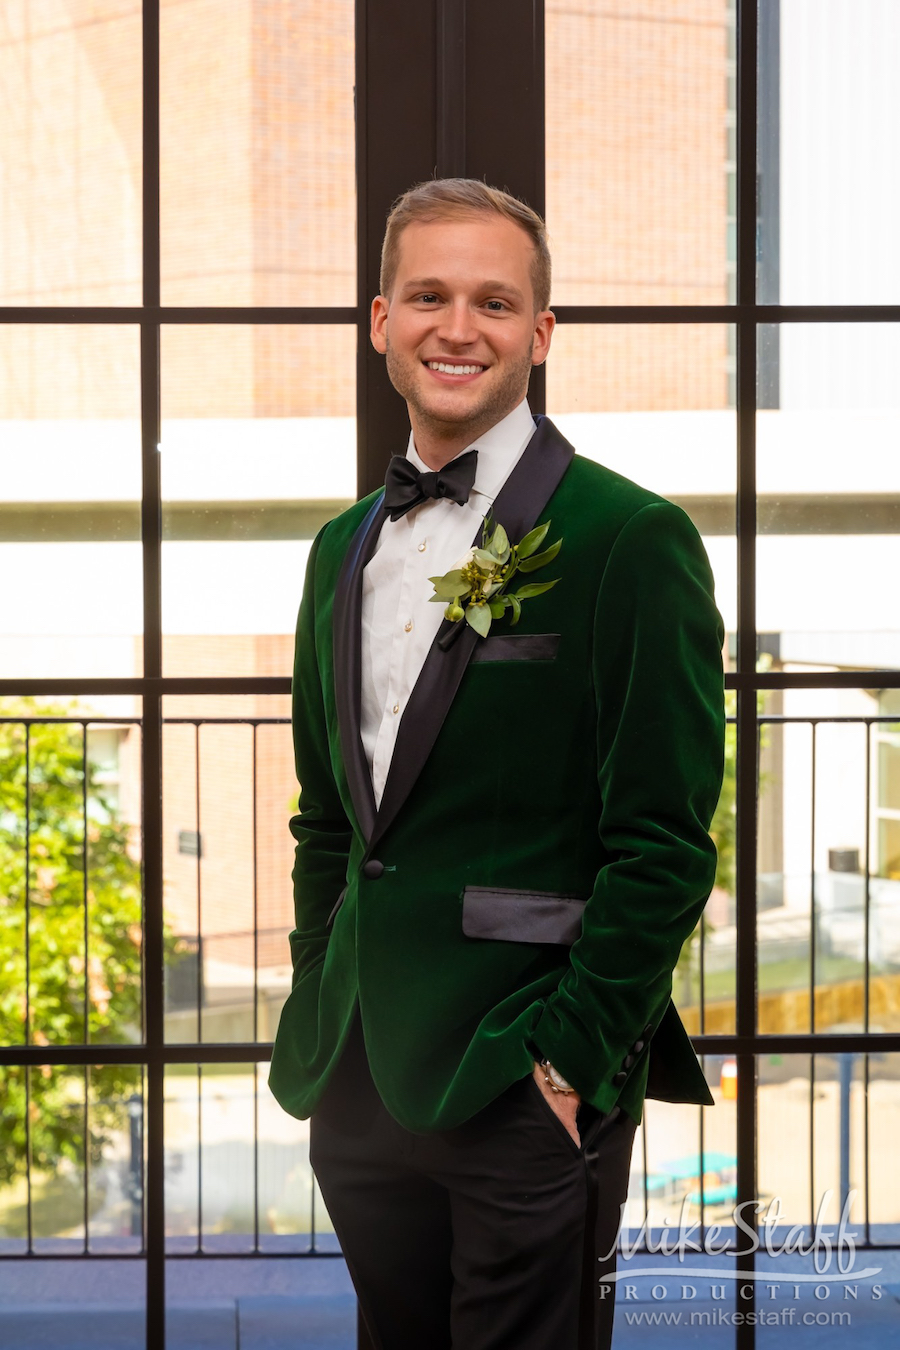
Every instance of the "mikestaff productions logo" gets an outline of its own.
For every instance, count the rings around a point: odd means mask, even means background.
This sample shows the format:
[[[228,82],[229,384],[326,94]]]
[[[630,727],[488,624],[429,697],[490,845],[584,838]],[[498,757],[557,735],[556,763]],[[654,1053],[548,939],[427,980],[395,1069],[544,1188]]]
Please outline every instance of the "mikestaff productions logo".
[[[644,1221],[632,1242],[625,1220],[626,1202],[621,1205],[616,1241],[598,1260],[604,1264],[616,1259],[620,1268],[600,1276],[599,1297],[606,1300],[615,1285],[617,1302],[687,1303],[701,1297],[706,1309],[691,1311],[686,1320],[696,1324],[748,1322],[761,1325],[778,1323],[814,1325],[851,1323],[849,1312],[825,1311],[822,1304],[852,1306],[863,1300],[882,1300],[885,1288],[874,1281],[882,1266],[856,1267],[856,1233],[848,1230],[855,1189],[848,1190],[836,1230],[824,1223],[834,1192],[826,1189],[821,1199],[811,1234],[807,1225],[794,1225],[781,1240],[775,1240],[781,1214],[781,1198],[775,1195],[764,1206],[760,1200],[742,1202],[732,1209],[735,1233],[723,1239],[721,1223],[706,1227],[701,1236],[699,1222],[690,1220],[689,1196],[684,1197],[677,1227],[667,1217],[656,1237]],[[726,1262],[749,1253],[761,1252],[780,1261],[777,1276],[771,1269],[743,1271]],[[683,1321],[682,1312],[632,1314],[627,1320]],[[627,1268],[624,1263],[648,1254],[668,1258],[668,1264]],[[673,1257],[680,1263],[699,1254],[711,1258],[707,1264],[690,1264],[680,1282]],[[732,1302],[739,1307],[738,1300],[756,1300],[754,1309],[741,1312],[713,1305]],[[760,1216],[756,1228],[744,1218],[748,1209]],[[802,1299],[808,1305],[805,1312],[793,1306]],[[656,1277],[657,1282],[648,1286],[644,1281]]]

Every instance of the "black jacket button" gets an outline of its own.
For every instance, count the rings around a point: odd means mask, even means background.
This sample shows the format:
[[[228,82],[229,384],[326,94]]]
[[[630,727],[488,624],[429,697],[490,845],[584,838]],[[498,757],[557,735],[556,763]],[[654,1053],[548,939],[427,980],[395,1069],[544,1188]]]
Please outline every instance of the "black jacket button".
[[[649,1039],[653,1032],[653,1023],[648,1023],[645,1027],[642,1033],[643,1040]]]
[[[364,864],[362,870],[364,876],[368,879],[377,879],[381,877],[384,871],[384,864],[380,861],[371,857]]]
[[[645,1044],[644,1040],[638,1039],[633,1045],[632,1049],[635,1054],[640,1054],[643,1049]]]
[[[612,1081],[614,1085],[620,1086],[627,1080],[627,1074],[623,1071],[618,1071],[613,1077]]]
[[[623,1061],[623,1068],[627,1070],[631,1067],[634,1062],[634,1056],[631,1054],[627,1054]]]

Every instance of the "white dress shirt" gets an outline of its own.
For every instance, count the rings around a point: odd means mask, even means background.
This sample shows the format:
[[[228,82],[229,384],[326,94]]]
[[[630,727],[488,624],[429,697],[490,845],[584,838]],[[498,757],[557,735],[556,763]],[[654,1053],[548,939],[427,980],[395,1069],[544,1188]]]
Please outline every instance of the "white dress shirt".
[[[374,554],[363,573],[361,629],[361,738],[372,776],[376,806],[380,805],[402,714],[444,616],[444,605],[428,602],[435,591],[429,577],[447,573],[471,545],[484,518],[536,429],[527,401],[523,400],[514,410],[465,449],[478,450],[476,477],[467,502],[461,505],[449,499],[427,499],[393,522],[388,516],[381,529]],[[422,473],[431,469],[418,455],[411,432],[406,456]]]

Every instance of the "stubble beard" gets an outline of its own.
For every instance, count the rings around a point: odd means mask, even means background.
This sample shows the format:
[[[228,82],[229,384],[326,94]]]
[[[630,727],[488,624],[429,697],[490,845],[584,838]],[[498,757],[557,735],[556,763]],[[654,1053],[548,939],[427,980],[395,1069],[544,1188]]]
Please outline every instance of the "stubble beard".
[[[444,415],[433,410],[423,398],[417,380],[419,362],[414,358],[398,357],[386,338],[386,368],[392,385],[407,402],[420,427],[438,440],[455,440],[466,430],[470,439],[474,439],[499,422],[520,403],[525,396],[532,367],[533,340],[520,362],[508,365],[502,379],[488,390],[483,400],[468,407],[461,407],[457,414]]]

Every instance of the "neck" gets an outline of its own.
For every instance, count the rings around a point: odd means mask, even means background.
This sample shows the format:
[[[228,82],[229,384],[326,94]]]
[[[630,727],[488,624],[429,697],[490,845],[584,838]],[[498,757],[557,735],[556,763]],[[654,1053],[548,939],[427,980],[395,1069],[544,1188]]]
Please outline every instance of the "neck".
[[[420,432],[413,428],[414,441],[416,450],[423,462],[432,470],[439,470],[459,455],[479,434],[438,441],[422,436]]]
[[[481,422],[467,424],[463,427],[421,418],[410,406],[409,411],[416,453],[431,470],[440,470],[486,432],[505,418],[513,409],[506,409],[500,417],[491,414]]]

